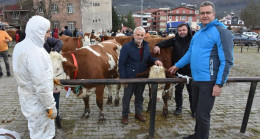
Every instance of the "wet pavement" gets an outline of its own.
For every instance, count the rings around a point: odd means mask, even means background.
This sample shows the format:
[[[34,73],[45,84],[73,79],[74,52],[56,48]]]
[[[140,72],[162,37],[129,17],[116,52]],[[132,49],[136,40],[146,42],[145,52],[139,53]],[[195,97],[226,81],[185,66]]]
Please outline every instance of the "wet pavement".
[[[129,124],[125,125],[121,124],[121,117],[122,103],[120,99],[120,106],[108,105],[106,103],[108,92],[105,92],[104,103],[104,112],[106,121],[98,121],[99,110],[95,101],[95,93],[90,98],[90,117],[87,119],[82,117],[84,106],[83,100],[77,98],[72,94],[67,98],[65,98],[66,91],[64,89],[61,93],[60,104],[60,111],[62,118],[62,129],[56,129],[56,139],[83,139],[88,138],[92,139],[105,138],[140,138],[138,139],[148,138],[149,134],[149,120],[150,114],[146,112],[149,98],[147,88],[144,94],[145,98],[144,103],[144,110],[143,114],[147,119],[146,123],[140,122],[134,119],[134,96],[131,102],[131,113],[129,116]],[[215,139],[256,139],[260,137],[260,90],[259,83],[256,91],[254,100],[247,127],[246,133],[240,133],[240,129],[250,87],[250,83],[230,83],[229,85],[224,87],[221,96],[216,98],[215,104],[211,114],[210,138]],[[5,66],[2,59],[0,59],[0,63],[4,72],[4,76],[0,80],[0,128],[2,128],[18,132],[23,139],[29,139],[29,133],[27,125],[27,121],[21,112],[17,90],[17,83],[13,77],[6,77]],[[172,114],[175,109],[174,94],[169,103],[169,111],[170,113],[166,118],[162,116],[162,108],[163,104],[162,100],[157,103],[156,111],[155,138],[181,138],[186,135],[194,133],[193,129],[195,124],[194,119],[190,114],[188,98],[188,94],[185,88],[184,93],[183,109],[182,114],[177,116]],[[234,69],[229,76],[236,76],[246,74],[243,69],[243,66],[240,67],[234,66]],[[238,59],[235,63],[240,64],[244,59],[244,54],[235,54],[240,57]],[[259,62],[255,64],[253,63],[251,68],[256,69],[258,68],[257,75],[259,75]],[[259,58],[259,54],[254,54],[251,58]],[[120,98],[122,98],[123,93],[123,89],[120,90]],[[11,64],[11,57],[9,61]]]

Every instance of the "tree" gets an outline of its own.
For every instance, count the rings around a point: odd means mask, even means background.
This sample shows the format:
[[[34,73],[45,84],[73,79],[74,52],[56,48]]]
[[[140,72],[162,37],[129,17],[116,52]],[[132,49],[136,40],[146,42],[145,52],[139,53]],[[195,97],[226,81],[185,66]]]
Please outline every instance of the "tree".
[[[255,2],[254,0],[249,0],[248,4],[247,4],[246,8],[242,9],[241,14],[240,12],[241,18],[245,23],[245,26],[250,28],[253,29],[258,25],[259,27],[260,23],[260,20],[259,22],[260,16],[260,4]]]
[[[127,19],[126,26],[132,29],[136,28],[135,27],[135,23],[134,19],[132,15],[132,11],[130,11],[127,16]]]
[[[119,16],[114,7],[113,5],[112,7],[112,31],[117,32],[117,29],[118,31],[121,27],[120,23]]]

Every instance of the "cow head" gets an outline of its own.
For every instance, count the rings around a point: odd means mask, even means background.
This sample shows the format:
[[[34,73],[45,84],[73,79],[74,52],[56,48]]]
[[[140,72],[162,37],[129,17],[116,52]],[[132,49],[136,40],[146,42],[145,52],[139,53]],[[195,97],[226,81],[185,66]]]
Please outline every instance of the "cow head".
[[[166,78],[165,72],[165,68],[162,66],[153,65],[150,69],[149,76],[149,78]],[[157,102],[158,101],[162,98],[164,90],[164,86],[166,85],[163,84],[158,84],[157,98]]]
[[[56,52],[51,52],[50,55],[52,61],[53,69],[53,75],[54,77],[52,78],[65,79],[66,79],[67,75],[70,75],[70,73],[75,72],[76,69],[77,71],[77,67],[73,65],[74,64],[70,62],[60,54]]]

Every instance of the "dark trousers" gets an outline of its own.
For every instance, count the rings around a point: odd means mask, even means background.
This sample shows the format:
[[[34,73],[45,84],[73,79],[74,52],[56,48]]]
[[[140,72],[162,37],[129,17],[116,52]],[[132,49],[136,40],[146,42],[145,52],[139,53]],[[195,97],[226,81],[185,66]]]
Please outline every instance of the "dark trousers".
[[[210,120],[210,114],[214,104],[215,99],[216,98],[212,96],[213,87],[215,84],[215,82],[207,81],[193,81],[192,84],[192,105],[194,110],[196,110],[196,118],[195,133],[194,135],[195,139],[207,139],[209,138]]]
[[[8,58],[8,50],[6,51],[2,51],[0,52],[0,56],[3,57],[6,69],[7,74],[9,72],[10,74],[10,68]],[[4,73],[2,71],[1,64],[0,67],[0,73]]]
[[[60,92],[58,93],[53,93],[54,98],[56,103],[57,113],[57,115],[56,120],[59,115],[59,104]]]
[[[184,84],[180,83],[176,85],[175,88],[175,97],[176,107],[178,108],[182,108],[183,102],[183,92]],[[186,83],[186,87],[189,95],[190,108],[193,113],[192,108],[192,94],[191,83],[187,84]]]
[[[123,108],[122,112],[122,116],[128,116],[129,112],[130,114],[130,109],[129,107],[132,95],[134,94],[135,96],[135,113],[140,114],[142,113],[143,107],[143,99],[144,101],[143,94],[145,86],[145,84],[138,83],[140,84],[128,84],[128,86],[124,88],[124,93],[122,101],[122,108]]]

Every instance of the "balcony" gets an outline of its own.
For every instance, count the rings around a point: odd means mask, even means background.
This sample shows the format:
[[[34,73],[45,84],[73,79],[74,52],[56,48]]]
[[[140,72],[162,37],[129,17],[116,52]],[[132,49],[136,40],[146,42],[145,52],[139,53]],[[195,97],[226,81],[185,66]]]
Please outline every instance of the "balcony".
[[[195,14],[183,13],[170,13],[167,15],[172,16],[195,16]]]

